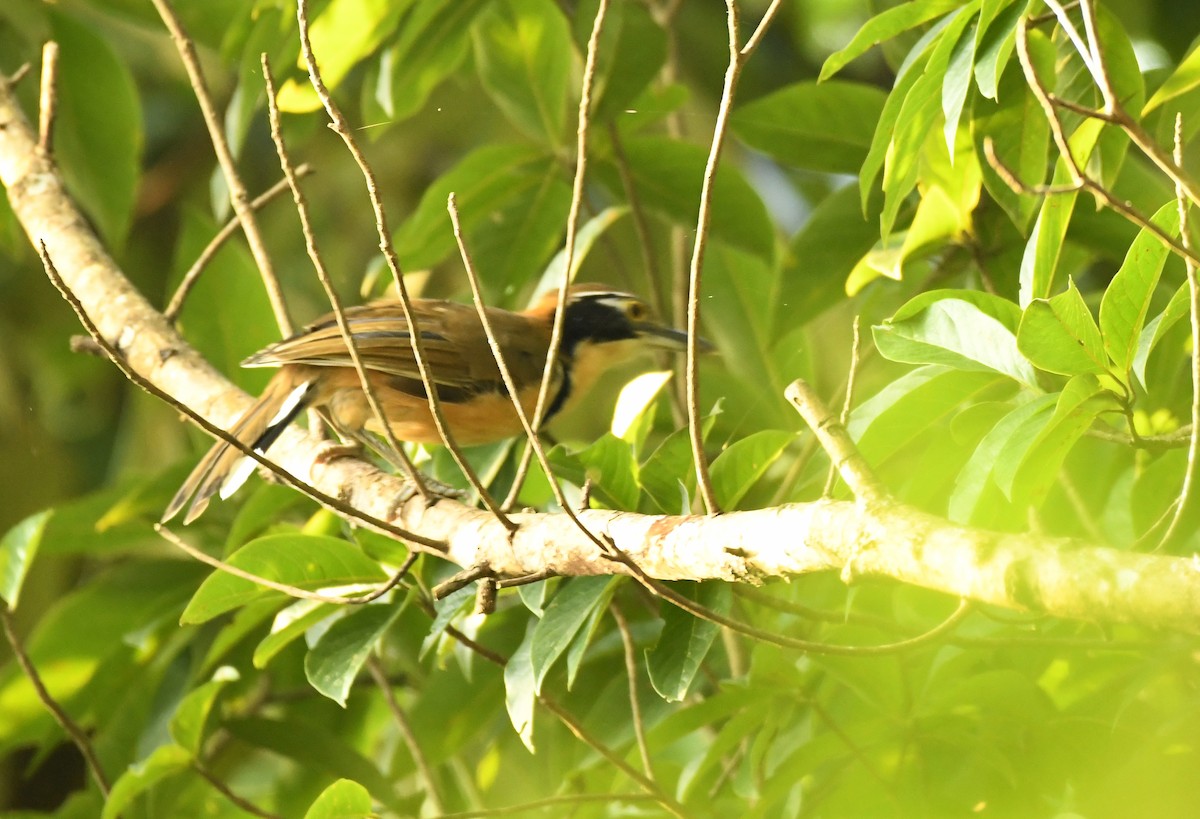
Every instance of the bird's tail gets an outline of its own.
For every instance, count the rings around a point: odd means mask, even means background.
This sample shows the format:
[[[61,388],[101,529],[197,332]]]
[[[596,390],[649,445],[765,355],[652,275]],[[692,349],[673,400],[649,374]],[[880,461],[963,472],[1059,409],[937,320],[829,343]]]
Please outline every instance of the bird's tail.
[[[281,369],[271,380],[260,397],[238,420],[229,431],[232,436],[256,452],[264,453],[296,416],[311,404],[315,388],[314,379],[290,369]],[[162,522],[170,521],[185,505],[189,508],[183,522],[189,523],[201,514],[214,494],[226,499],[239,488],[254,470],[256,462],[224,440],[219,440],[206,454],[190,474],[163,513]]]

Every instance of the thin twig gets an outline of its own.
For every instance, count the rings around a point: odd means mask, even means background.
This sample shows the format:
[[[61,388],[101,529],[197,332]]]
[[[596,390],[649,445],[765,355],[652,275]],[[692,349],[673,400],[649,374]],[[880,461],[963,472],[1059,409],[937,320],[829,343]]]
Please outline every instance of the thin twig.
[[[240,222],[236,214],[216,233],[183,276],[176,290],[163,313],[164,318],[173,324],[177,319],[189,294],[199,280],[200,275],[228,240],[240,227]],[[253,200],[249,207],[255,211],[259,210],[281,193],[289,189],[288,179],[281,179]],[[313,172],[313,167],[306,163],[295,168],[296,178],[301,179]]]
[[[231,204],[243,228],[249,247],[258,267],[281,334],[286,338],[294,333],[281,288],[254,213],[249,206],[250,196],[237,171],[236,162],[225,135],[223,123],[212,100],[193,42],[184,29],[169,0],[151,0],[168,29],[179,53],[200,108],[217,158],[229,189]]]
[[[44,156],[52,155],[53,132],[58,110],[57,86],[59,45],[54,41],[48,41],[43,45],[40,83],[39,106],[38,149]]]
[[[813,431],[846,484],[860,501],[869,505],[885,501],[888,496],[886,489],[874,474],[869,465],[855,446],[845,428],[832,414],[809,384],[798,378],[785,389],[785,396],[793,405]]]
[[[859,361],[860,337],[860,316],[856,315],[853,320],[851,357],[847,375],[844,399],[838,423],[844,428],[848,420],[853,405],[854,391]],[[821,497],[831,497],[837,477],[837,471],[836,464],[831,460],[825,485]]]
[[[660,805],[674,816],[686,818],[687,814],[683,806],[660,789],[657,784],[628,763],[619,755],[602,743],[583,728],[582,724],[553,699],[543,694],[538,696],[539,702],[549,711],[556,716],[575,737],[601,755],[611,764],[623,772],[657,800]]]
[[[423,340],[418,321],[391,238],[392,234],[379,192],[374,171],[362,151],[351,127],[323,81],[311,44],[307,14],[307,0],[297,0],[297,16],[300,30],[301,50],[308,68],[311,83],[329,116],[332,129],[340,136],[360,169],[375,218],[379,246],[391,274],[401,308],[409,328],[409,341],[435,427],[442,442],[450,452],[458,467],[474,488],[487,508],[510,533],[516,531],[518,525],[508,517],[487,491],[456,442],[442,411],[435,377],[424,351]],[[402,452],[389,425],[385,425],[384,432],[390,446]],[[411,473],[417,474],[406,455],[401,455]]]
[[[365,513],[339,499],[327,494],[292,474],[281,466],[238,439],[226,430],[214,424],[189,406],[183,404],[132,368],[114,346],[100,332],[78,298],[61,278],[43,241],[40,245],[40,254],[45,271],[56,288],[72,308],[90,336],[128,380],[189,418],[200,428],[251,458],[292,487],[352,520],[356,520],[373,528],[437,553],[445,553],[446,544],[400,527]]]
[[[266,53],[260,57],[267,94],[268,110],[271,132],[283,172],[290,188],[300,221],[307,251],[317,276],[325,292],[365,397],[377,422],[393,452],[400,458],[400,464],[421,494],[426,498],[430,497],[425,481],[395,437],[358,348],[358,343],[346,317],[344,307],[323,261],[312,225],[306,198],[300,188],[283,139],[274,81]],[[431,402],[436,403],[436,392],[428,392]]]
[[[593,533],[582,521],[567,499],[553,470],[530,417],[521,402],[518,387],[505,358],[503,350],[496,336],[486,309],[478,276],[463,234],[455,195],[452,191],[448,197],[447,207],[465,271],[472,291],[473,301],[492,354],[499,370],[509,398],[526,434],[529,444],[545,473],[556,500],[564,513],[604,554],[612,553],[614,546]]]
[[[1185,471],[1178,498],[1175,502],[1173,516],[1160,541],[1156,551],[1171,543],[1185,515],[1190,509],[1200,458],[1200,283],[1197,279],[1197,268],[1190,260],[1185,260],[1186,272],[1190,300],[1189,311],[1192,348],[1190,357],[1192,385],[1191,417],[1192,431],[1189,441]],[[1181,241],[1186,248],[1191,249],[1189,214],[1190,208],[1182,185],[1176,182],[1176,196],[1178,205]],[[1182,165],[1183,125],[1181,112],[1176,114],[1174,136],[1174,157],[1176,164]]]
[[[527,443],[523,450],[514,474],[514,478],[507,495],[500,507],[507,512],[512,510],[518,501],[525,480],[532,463],[534,453],[532,448]]]
[[[273,813],[259,807],[252,802],[237,794],[224,782],[197,760],[192,760],[192,768],[211,786],[237,807],[246,812],[264,819],[284,819],[281,815]]]
[[[614,602],[610,607],[610,611],[616,623],[622,639],[629,692],[630,707],[636,741],[641,757],[644,772],[652,780],[656,779],[645,733],[645,728],[640,706],[637,683],[638,671],[636,649],[630,627],[619,605]]]
[[[76,746],[83,757],[91,774],[105,798],[109,795],[110,785],[88,737],[81,727],[69,716],[49,693],[17,634],[12,619],[11,611],[5,607],[0,609],[0,617],[7,640],[19,665],[33,687],[39,699]]]
[[[0,80],[6,84],[14,87],[18,84],[29,74],[32,69],[31,63],[25,62],[18,67],[11,75],[4,79],[0,74]]]
[[[399,702],[385,673],[381,662],[376,654],[372,654],[367,661],[367,667],[376,684],[382,693],[420,776],[424,783],[429,802],[433,810],[439,814],[444,813],[444,804],[440,795],[435,775],[418,741],[412,726]]]
[[[764,14],[754,34],[743,50],[739,48],[740,16],[736,0],[726,0],[729,60],[701,189],[696,227],[688,278],[686,374],[686,400],[689,434],[696,473],[698,490],[709,514],[719,513],[720,509],[712,484],[703,440],[702,421],[700,417],[698,371],[700,300],[703,264],[711,218],[712,200],[717,170],[732,109],[734,96],[742,68],[769,26],[780,6],[780,2],[773,2]]]
[[[322,594],[266,578],[232,565],[208,554],[189,544],[171,530],[159,523],[155,523],[153,529],[166,540],[195,559],[228,574],[295,598],[336,605],[358,605],[370,603],[384,596],[398,586],[420,554],[412,551],[405,561],[389,580],[370,592],[361,596],[339,596]]]
[[[588,44],[582,80],[577,127],[576,162],[566,228],[564,255],[564,279],[558,291],[549,344],[544,362],[532,419],[533,435],[539,430],[548,405],[550,388],[559,365],[558,356],[562,341],[567,293],[572,277],[578,220],[583,200],[583,187],[586,174],[588,135],[590,119],[591,94],[595,76],[598,45],[609,0],[600,0]],[[514,482],[514,491],[520,491],[521,482]],[[477,306],[482,305],[477,296]]]

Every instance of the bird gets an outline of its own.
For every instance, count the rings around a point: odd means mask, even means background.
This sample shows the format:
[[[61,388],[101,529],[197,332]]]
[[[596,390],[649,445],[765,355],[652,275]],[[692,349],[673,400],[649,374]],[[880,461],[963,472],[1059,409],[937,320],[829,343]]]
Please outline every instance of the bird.
[[[380,425],[372,411],[335,316],[331,313],[318,319],[294,335],[267,347],[241,362],[243,367],[278,367],[262,393],[229,430],[238,441],[262,455],[293,420],[306,409],[316,409],[344,437],[379,448]],[[457,444],[472,445],[495,442],[522,433],[522,428],[474,306],[441,299],[412,299],[411,306],[421,337],[423,350],[447,426]],[[574,406],[605,371],[638,355],[658,349],[678,353],[687,351],[688,334],[660,322],[644,299],[602,284],[586,283],[567,287],[560,348],[553,366],[543,423]],[[441,443],[411,346],[410,328],[399,300],[379,300],[344,310],[344,317],[385,418],[397,440],[415,443]],[[550,289],[522,313],[489,307],[485,310],[527,416],[532,418],[550,344],[560,291]],[[186,505],[185,525],[202,514],[213,495],[229,498],[253,472],[256,462],[224,440],[218,440],[195,467],[163,513],[162,521],[171,521]],[[711,352],[712,343],[697,337],[698,351]]]

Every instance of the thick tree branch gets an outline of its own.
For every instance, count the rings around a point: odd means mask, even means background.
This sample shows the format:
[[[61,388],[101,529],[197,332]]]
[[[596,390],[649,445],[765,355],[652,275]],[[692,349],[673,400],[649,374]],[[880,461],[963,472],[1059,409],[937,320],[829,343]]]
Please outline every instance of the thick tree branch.
[[[1123,622],[1200,632],[1200,568],[1191,559],[1127,553],[1025,534],[1000,534],[965,528],[897,503],[862,504],[822,501],[719,516],[651,516],[596,510],[579,512],[590,531],[610,541],[648,576],[663,579],[719,579],[743,581],[840,569],[845,577],[876,574],[975,601],[1069,618]],[[0,174],[14,211],[36,247],[44,242],[65,282],[96,321],[102,336],[115,341],[131,368],[217,424],[230,424],[250,401],[205,363],[125,279],[67,194],[53,164],[37,151],[37,140],[7,87],[0,83]],[[493,515],[447,500],[428,505],[418,497],[397,504],[405,482],[351,458],[314,466],[320,443],[299,430],[290,430],[270,451],[293,474],[311,475],[315,487],[369,514],[446,542],[448,559],[461,566],[488,565],[498,577],[550,571],[563,575],[629,573],[629,567],[606,556],[565,514],[513,515],[519,529],[511,536]]]

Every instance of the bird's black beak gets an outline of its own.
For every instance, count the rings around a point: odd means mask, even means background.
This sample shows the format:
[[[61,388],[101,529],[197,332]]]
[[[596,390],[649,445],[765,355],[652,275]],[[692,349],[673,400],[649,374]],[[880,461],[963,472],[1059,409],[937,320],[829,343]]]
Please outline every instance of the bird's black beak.
[[[673,352],[681,353],[687,351],[688,333],[671,327],[650,322],[634,322],[633,328],[638,337],[644,340],[648,345]],[[697,350],[701,353],[710,353],[716,350],[715,345],[702,337],[697,337]]]

